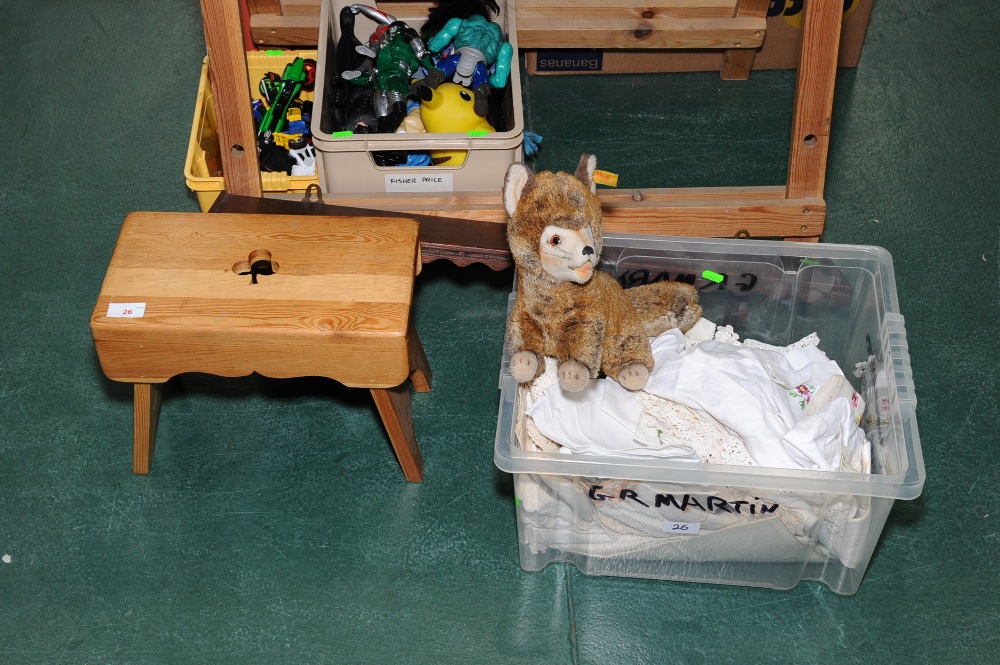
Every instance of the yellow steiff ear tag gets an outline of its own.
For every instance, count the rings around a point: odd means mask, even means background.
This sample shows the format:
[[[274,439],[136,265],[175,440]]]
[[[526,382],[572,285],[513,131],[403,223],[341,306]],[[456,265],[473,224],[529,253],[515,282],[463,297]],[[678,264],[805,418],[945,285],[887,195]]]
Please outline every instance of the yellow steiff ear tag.
[[[617,187],[618,181],[618,174],[617,174],[602,170],[595,170],[593,174],[593,179],[594,183],[612,187]]]

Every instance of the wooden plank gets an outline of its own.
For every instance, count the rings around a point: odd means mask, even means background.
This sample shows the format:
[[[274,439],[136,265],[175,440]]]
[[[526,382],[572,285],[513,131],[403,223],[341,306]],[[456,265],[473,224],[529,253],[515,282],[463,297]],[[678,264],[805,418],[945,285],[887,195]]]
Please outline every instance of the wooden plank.
[[[822,199],[776,199],[769,201],[747,201],[729,203],[718,201],[691,202],[691,203],[636,205],[604,205],[604,228],[606,232],[615,232],[666,235],[716,237],[734,237],[740,233],[751,237],[819,236],[823,232],[826,208]]]
[[[685,19],[728,19],[734,16],[734,1],[728,0],[724,2],[705,5],[698,5],[689,1],[674,3],[658,2],[646,5],[633,2],[606,3],[602,2],[583,6],[560,5],[552,3],[536,4],[527,4],[517,3],[516,16],[519,26],[524,20],[534,29],[548,29],[569,18],[590,22],[595,24],[605,20],[626,18],[635,20],[668,19],[678,20]]]
[[[673,203],[687,201],[704,201],[709,199],[726,201],[737,200],[754,200],[763,201],[782,198],[785,190],[784,186],[754,186],[750,187],[702,187],[634,189],[599,189],[597,193],[604,204],[638,199],[642,201]],[[450,194],[393,193],[389,194],[364,193],[350,194],[323,194],[327,205],[361,207],[373,201],[377,201],[386,206],[394,208],[425,207],[437,203],[471,209],[492,209],[500,205],[500,192],[466,192]],[[300,199],[302,195],[292,195]]]
[[[282,0],[245,0],[250,14],[252,15],[261,14],[270,14],[279,15],[283,13],[283,9]],[[283,0],[287,3],[290,0]],[[317,3],[317,10],[319,5]]]
[[[643,233],[663,235],[687,235],[705,237],[731,237],[741,230],[754,237],[821,236],[825,223],[826,205],[822,198],[810,197],[784,199],[785,186],[775,187],[648,189],[624,192],[600,190],[598,194],[602,201],[605,231],[624,233]],[[505,228],[506,216],[498,193],[467,193],[459,195],[385,195],[365,194],[328,196],[328,207],[346,210],[392,212],[411,216],[422,221],[439,218],[452,225],[450,232],[441,233],[439,237],[461,238],[458,228],[462,219]],[[442,257],[435,244],[425,241],[422,230],[421,246],[425,263]],[[474,257],[464,263],[460,258],[461,240],[443,243],[451,246],[458,266],[477,261]],[[264,205],[275,206],[300,200],[295,194],[285,200],[263,199]],[[485,256],[474,250],[469,256]]]
[[[826,209],[823,199],[784,200],[784,186],[739,188],[734,187],[704,188],[656,189],[628,192],[599,190],[605,217],[605,230],[609,232],[720,237],[733,237],[742,231],[750,237],[819,237],[823,231]],[[373,213],[372,207],[381,206],[380,214],[396,214],[419,220],[421,256],[424,264],[443,259],[461,266],[482,263],[497,271],[513,265],[506,242],[506,217],[498,193],[472,193],[442,198],[431,195],[338,196],[327,203],[312,201],[241,197],[223,193],[212,208],[213,212],[252,214],[341,216]]]
[[[707,15],[723,17],[731,17],[737,0],[655,0],[647,4],[638,3],[634,0],[570,0],[560,3],[549,0],[517,0],[516,6],[517,12],[555,8],[564,13],[585,14],[610,8],[618,10],[632,10],[637,8],[657,12],[685,12],[691,15]]]
[[[431,8],[438,4],[435,0],[398,0],[391,2],[378,2],[378,8],[385,12],[402,19],[409,17],[426,17]]]
[[[287,16],[304,16],[311,17],[315,20],[318,20],[321,9],[321,4],[320,0],[280,0],[281,14]]]
[[[238,0],[201,0],[202,11],[208,56],[210,61],[209,76],[214,96],[225,186],[228,191],[246,196],[262,196],[262,189],[255,131],[247,100],[248,81],[246,55]]]
[[[637,18],[692,17],[711,18],[728,18],[733,16],[737,0],[660,0],[647,4],[639,4],[632,0],[574,0],[560,5],[548,0],[519,0],[516,9],[517,21],[526,20],[530,22],[554,16],[564,18],[568,12],[593,18],[631,16]],[[319,18],[321,11],[321,0],[247,0],[252,15],[265,14]],[[429,0],[400,0],[393,2],[378,2],[378,8],[397,17],[425,16],[436,3]],[[541,29],[545,26],[531,26]]]
[[[397,0],[386,2],[372,2],[367,4],[376,5],[382,11],[401,18],[403,17],[426,16],[430,9],[438,3],[433,0]],[[289,16],[311,16],[318,19],[321,12],[322,0],[255,0],[259,2],[275,2],[279,4],[280,8],[279,12],[258,12],[261,13],[279,13]],[[732,0],[708,0],[712,4],[720,3],[732,5]],[[691,0],[685,0],[685,4],[691,4]]]
[[[570,47],[619,48],[755,48],[761,45],[766,27],[763,15],[748,15],[748,21],[734,21],[736,0],[663,0],[647,5],[638,5],[632,0],[575,0],[560,6],[549,1],[519,2],[516,6],[519,48]],[[250,26],[254,42],[259,45],[314,46],[318,41],[319,2],[311,0],[283,0],[281,15],[256,14],[251,17]],[[400,18],[424,17],[434,3],[423,1],[378,3],[379,8]]]
[[[332,332],[324,336],[295,334],[267,335],[248,329],[225,333],[225,338],[204,324],[180,329],[168,328],[138,332],[128,339],[121,336],[103,338],[95,342],[102,368],[110,380],[131,383],[162,383],[177,375],[194,372],[230,377],[248,376],[253,372],[271,378],[292,378],[306,376],[323,376],[354,388],[382,388],[400,384],[409,378],[408,357],[405,335],[343,334]]]
[[[553,0],[517,0],[517,8],[542,8],[555,6],[562,7],[564,11],[587,11],[593,8],[609,7],[630,8],[640,4],[633,0],[567,0],[559,4]],[[648,6],[655,7],[712,9],[722,12],[722,15],[730,16],[737,0],[656,0]]]
[[[751,187],[747,188],[693,188],[636,190],[629,192],[599,190],[606,232],[718,237],[730,237],[745,229],[753,237],[820,236],[825,223],[826,205],[821,198],[807,197],[784,199],[785,187]],[[429,217],[440,216],[506,225],[506,217],[499,194],[484,193],[479,195],[433,196],[340,195],[326,200],[332,204],[369,209],[402,212]]]
[[[338,330],[373,333],[399,331],[399,321],[406,318],[409,304],[401,295],[388,295],[382,287],[382,293],[369,298],[365,291],[372,285],[360,281],[364,300],[339,300],[334,296],[323,299],[313,297],[294,300],[277,295],[275,287],[269,288],[269,280],[261,278],[254,293],[260,292],[260,296],[249,296],[250,290],[245,288],[227,297],[215,290],[211,298],[203,297],[188,285],[173,291],[173,297],[160,296],[137,281],[122,285],[120,279],[105,287],[114,290],[115,296],[99,297],[97,310],[106,312],[110,302],[135,302],[154,297],[158,298],[155,311],[151,309],[140,322],[130,320],[114,321],[106,315],[97,314],[92,318],[97,324],[116,323],[123,332],[130,325],[144,325],[153,324],[182,327],[202,316],[223,317],[227,327],[240,328],[259,327],[261,331],[293,330],[304,333],[327,334],[329,330],[328,322],[322,319],[336,320]],[[302,311],[321,312],[322,317],[303,319]],[[233,309],[232,302],[237,296],[241,301],[241,309]],[[249,279],[239,281],[245,287]]]
[[[92,320],[97,325],[115,325],[100,336],[102,341],[127,341],[132,333],[129,326],[137,329],[154,325],[182,329],[186,326],[194,326],[207,317],[222,319],[221,327],[262,335],[278,332],[291,332],[307,335],[329,335],[334,329],[339,332],[400,334],[400,321],[406,322],[410,302],[397,302],[403,297],[379,295],[369,300],[366,293],[363,301],[302,299],[292,301],[288,299],[249,298],[240,294],[226,298],[216,291],[211,298],[187,296],[164,297],[150,293],[138,283],[124,291],[114,290],[115,296],[100,296],[95,311],[107,312],[110,302],[133,302],[156,298],[155,309],[147,306],[148,312],[138,321],[131,319],[116,320],[97,313]],[[238,296],[241,300],[239,308],[233,308],[233,302]],[[264,284],[266,288],[253,290],[267,291],[266,282],[262,279],[257,286]],[[367,282],[361,284],[362,289],[371,288],[371,284]],[[313,312],[309,317],[302,312]]]
[[[722,80],[748,80],[756,55],[756,49],[727,49],[724,53],[720,72]],[[766,18],[766,13],[771,0],[738,0],[732,16],[737,17],[751,17]]]
[[[256,14],[250,17],[250,30],[254,43],[259,46],[279,46],[316,47],[319,38],[320,0],[283,0],[281,15]],[[382,2],[377,4],[380,9],[401,19],[425,17],[434,3],[427,0],[419,0],[412,2]]]
[[[424,264],[443,258],[463,267],[477,262],[484,264],[495,270],[503,270],[511,265],[510,255],[506,240],[506,230],[503,224],[437,216],[433,217],[385,211],[378,213],[397,215],[417,220],[420,224],[420,258]],[[328,205],[314,201],[303,201],[299,196],[294,200],[237,196],[223,193],[211,208],[212,213],[266,214],[273,215],[304,214],[323,216],[352,216],[360,214],[370,214],[375,211],[336,205]]]
[[[293,46],[301,48],[315,48],[318,42],[319,29],[318,22],[318,17],[296,15],[284,16],[256,15],[251,17],[250,26],[251,33],[254,43],[259,46]]]
[[[564,10],[561,20],[542,21],[527,18],[525,23],[518,22],[518,44],[520,48],[704,48],[713,49],[736,48],[756,48],[762,44],[766,28],[765,18],[647,19],[611,18],[595,20],[565,16]]]
[[[371,305],[378,303],[399,303],[403,297],[407,278],[399,275],[380,275],[376,285],[371,285],[369,274],[352,274],[328,273],[320,275],[304,274],[287,274],[282,270],[277,271],[278,279],[258,278],[257,289],[246,289],[252,278],[232,273],[229,269],[211,270],[203,268],[171,266],[162,268],[144,267],[120,267],[105,279],[105,287],[118,295],[118,302],[133,302],[123,296],[139,295],[162,298],[180,298],[184,300],[159,311],[179,321],[184,320],[184,310],[177,311],[176,307],[203,307],[211,312],[215,299],[224,299],[217,307],[223,311],[225,299],[242,299],[248,310],[272,312],[277,320],[287,315],[287,308],[281,305],[281,298],[286,295],[302,294],[296,302],[306,301],[314,307],[324,303],[327,315],[347,318],[342,310],[350,309],[333,294],[364,293],[364,303]],[[396,308],[379,308],[386,311],[368,311],[363,313],[374,322]],[[227,317],[227,322],[236,325],[246,316],[253,318],[253,313],[234,313]],[[209,299],[200,298],[208,286],[212,289],[213,297]],[[174,319],[168,318],[164,321],[170,323]]]
[[[810,0],[806,5],[800,61],[796,86],[786,195],[789,199],[803,197],[823,197],[833,101],[841,27],[842,0]]]
[[[412,283],[418,223],[406,218],[360,216],[323,221],[311,216],[287,217],[277,229],[269,216],[139,212],[130,214],[125,221],[102,287],[102,294],[119,295],[138,292],[132,288],[140,284],[146,298],[230,298],[252,307],[250,301],[280,300],[325,302],[409,303],[406,285]],[[257,288],[247,289],[249,279],[237,273],[236,263],[246,261],[251,251],[265,248],[279,267],[269,276],[261,276]],[[366,281],[374,274],[380,278],[374,285]],[[192,303],[187,311],[198,312]]]

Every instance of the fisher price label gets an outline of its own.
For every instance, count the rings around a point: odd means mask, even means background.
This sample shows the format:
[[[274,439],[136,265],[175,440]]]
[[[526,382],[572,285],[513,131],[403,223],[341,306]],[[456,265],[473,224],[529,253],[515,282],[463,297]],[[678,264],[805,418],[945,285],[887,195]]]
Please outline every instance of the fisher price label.
[[[454,192],[453,173],[428,173],[426,174],[407,174],[403,175],[385,174],[385,192]]]

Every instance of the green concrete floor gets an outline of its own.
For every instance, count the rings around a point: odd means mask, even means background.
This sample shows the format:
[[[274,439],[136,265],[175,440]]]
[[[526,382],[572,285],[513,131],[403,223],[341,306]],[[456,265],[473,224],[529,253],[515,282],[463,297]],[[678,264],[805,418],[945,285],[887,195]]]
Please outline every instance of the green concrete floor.
[[[415,426],[427,464],[424,484],[405,484],[368,397],[321,381],[179,377],[168,384],[152,474],[139,478],[130,473],[131,391],[103,379],[87,324],[123,217],[134,210],[196,211],[181,175],[204,45],[199,4],[193,0],[59,2],[0,0],[0,117],[7,126],[0,203],[0,295],[0,555],[0,663],[32,663],[929,663],[995,663],[1000,631],[997,519],[998,345],[990,340],[1000,309],[996,107],[1000,99],[1000,10],[994,1],[877,0],[860,68],[839,75],[827,184],[827,242],[880,245],[892,252],[912,361],[927,478],[922,498],[896,504],[859,593],[844,598],[811,581],[787,591],[585,576],[565,564],[528,574],[518,564],[511,480],[492,465],[498,370],[510,274],[434,263],[419,278],[414,314],[434,371],[434,392],[413,396]],[[793,75],[761,71],[746,83],[722,83],[714,74],[526,79],[527,127],[546,137],[538,168],[570,168],[582,151],[595,151],[603,167],[623,174],[623,186],[774,184],[784,181]]]

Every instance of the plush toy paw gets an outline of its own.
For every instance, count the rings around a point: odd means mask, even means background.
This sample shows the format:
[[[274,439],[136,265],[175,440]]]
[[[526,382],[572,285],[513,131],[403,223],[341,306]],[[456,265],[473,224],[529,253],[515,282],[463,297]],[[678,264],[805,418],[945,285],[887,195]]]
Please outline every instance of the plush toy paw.
[[[539,365],[538,357],[532,351],[521,351],[516,353],[510,358],[509,368],[512,378],[519,383],[525,383],[530,381],[535,378]]]
[[[649,372],[647,368],[638,362],[624,366],[619,372],[617,378],[619,384],[628,390],[633,391],[637,391],[643,389],[648,381],[649,376]]]
[[[569,360],[559,364],[558,371],[558,377],[559,383],[563,390],[570,392],[579,392],[585,389],[589,384],[591,377],[590,372],[587,367],[578,361]]]

